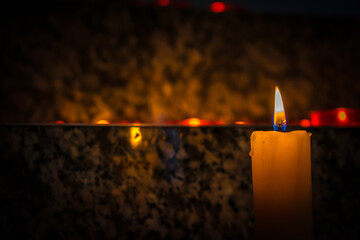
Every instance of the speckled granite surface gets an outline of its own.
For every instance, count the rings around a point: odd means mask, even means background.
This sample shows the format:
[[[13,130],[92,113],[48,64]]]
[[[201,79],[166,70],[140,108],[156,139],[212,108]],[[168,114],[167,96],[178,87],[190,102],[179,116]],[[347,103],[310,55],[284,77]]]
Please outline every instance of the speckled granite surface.
[[[184,127],[140,127],[140,132],[131,136],[131,126],[2,126],[0,130],[1,167],[0,172],[0,238],[5,239],[172,239],[252,239],[254,228],[252,194],[250,148],[249,136],[256,128],[235,126],[194,128]],[[314,230],[316,239],[359,239],[359,220],[358,215],[360,198],[358,189],[360,168],[360,129],[312,128],[312,165]]]

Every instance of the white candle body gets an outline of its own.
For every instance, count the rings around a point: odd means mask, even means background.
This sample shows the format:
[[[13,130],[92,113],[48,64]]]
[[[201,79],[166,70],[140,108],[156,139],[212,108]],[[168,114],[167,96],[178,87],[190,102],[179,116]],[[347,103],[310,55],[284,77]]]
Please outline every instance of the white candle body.
[[[313,234],[312,223],[312,203],[311,180],[311,169],[310,134],[305,131],[282,132],[270,131],[254,131],[251,136],[251,148],[253,183],[254,200],[255,222],[255,237],[258,239],[312,239]]]

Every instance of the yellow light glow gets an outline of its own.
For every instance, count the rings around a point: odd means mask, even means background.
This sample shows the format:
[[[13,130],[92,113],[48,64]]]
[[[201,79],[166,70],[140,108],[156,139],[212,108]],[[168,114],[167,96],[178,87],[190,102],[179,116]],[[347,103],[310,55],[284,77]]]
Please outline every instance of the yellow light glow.
[[[105,120],[99,120],[95,123],[98,124],[109,124],[109,121]]]
[[[196,118],[192,118],[188,120],[190,121],[188,122],[190,126],[199,126],[201,123],[200,119]]]
[[[275,91],[275,99],[274,118],[274,126],[275,130],[282,129],[282,131],[284,131],[286,127],[286,119],[285,112],[282,99],[281,94],[279,90],[278,86],[276,86]]]
[[[347,115],[346,115],[345,111],[341,110],[343,111],[339,111],[338,115],[338,119],[341,121],[345,121],[347,119]]]
[[[246,124],[246,122],[242,121],[238,121],[236,122],[235,123],[235,124],[242,125]]]
[[[136,147],[141,143],[142,139],[142,135],[139,127],[131,127],[130,130],[130,142],[133,147]]]

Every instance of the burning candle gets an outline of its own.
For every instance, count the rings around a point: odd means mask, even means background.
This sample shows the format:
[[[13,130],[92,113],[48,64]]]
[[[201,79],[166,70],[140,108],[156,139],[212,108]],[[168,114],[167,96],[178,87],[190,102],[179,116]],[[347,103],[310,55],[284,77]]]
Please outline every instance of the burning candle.
[[[256,131],[251,134],[251,148],[253,183],[255,222],[255,237],[258,239],[312,239],[312,212],[311,179],[311,163],[310,140],[311,133],[304,131],[299,131],[285,132],[286,126],[286,118],[281,96],[277,86],[275,92],[274,131]]]

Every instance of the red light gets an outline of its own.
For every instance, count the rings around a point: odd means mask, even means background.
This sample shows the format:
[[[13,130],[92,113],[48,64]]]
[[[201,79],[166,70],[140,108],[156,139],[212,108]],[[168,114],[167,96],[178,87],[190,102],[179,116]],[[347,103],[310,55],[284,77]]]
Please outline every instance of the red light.
[[[158,5],[161,6],[168,6],[170,4],[170,0],[158,0]]]
[[[213,12],[217,13],[224,12],[226,9],[226,5],[222,2],[215,2],[210,5],[210,10]]]
[[[338,108],[336,109],[316,111],[315,111],[311,113],[311,122],[312,126],[328,126],[349,127],[353,127],[360,126],[360,109],[342,108]]]
[[[55,123],[59,124],[63,124],[65,122],[61,120],[56,121]]]
[[[311,125],[314,126],[319,126],[320,122],[320,114],[318,113],[312,113],[311,116]]]
[[[300,122],[300,126],[306,128],[306,127],[310,127],[311,124],[309,120],[307,119],[302,119]]]
[[[342,110],[338,112],[338,117],[339,121],[343,122],[347,120],[347,113],[346,115],[345,111]]]

